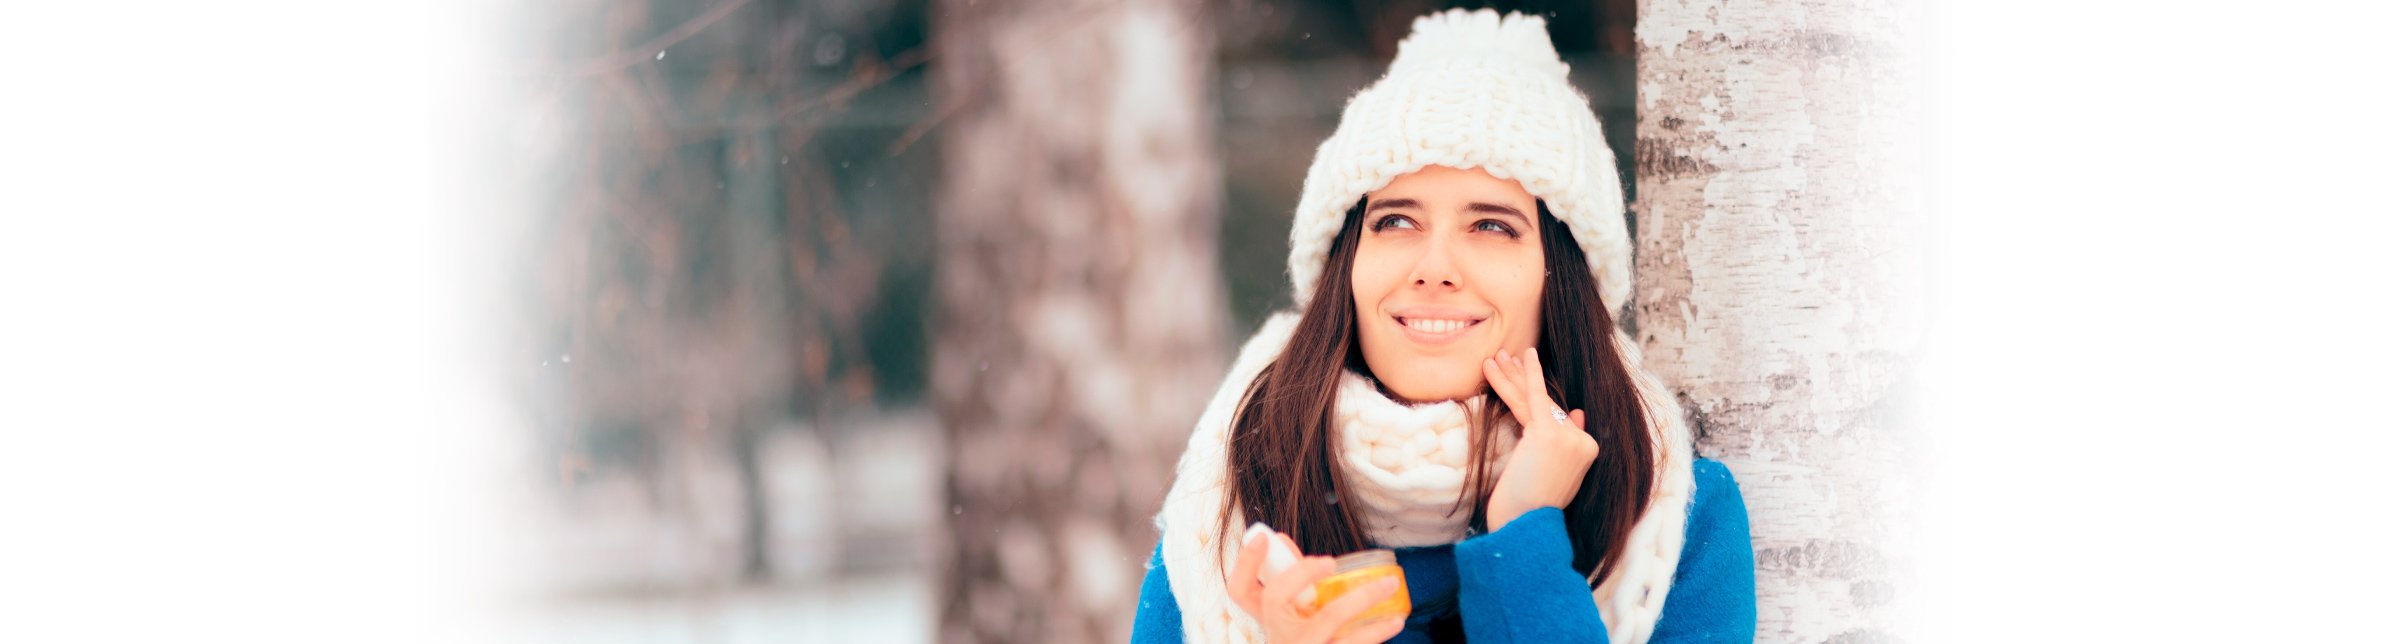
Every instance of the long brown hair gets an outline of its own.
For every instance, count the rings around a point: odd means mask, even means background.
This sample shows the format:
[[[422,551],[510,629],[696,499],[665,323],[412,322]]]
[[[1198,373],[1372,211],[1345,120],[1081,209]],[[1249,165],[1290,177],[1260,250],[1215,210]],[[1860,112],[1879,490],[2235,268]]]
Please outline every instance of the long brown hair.
[[[1359,352],[1355,351],[1357,312],[1350,280],[1365,199],[1347,211],[1342,228],[1330,248],[1315,296],[1297,323],[1281,356],[1259,372],[1244,394],[1233,423],[1228,448],[1228,489],[1218,528],[1224,534],[1237,507],[1246,521],[1262,521],[1293,538],[1305,554],[1337,555],[1371,547],[1365,536],[1368,518],[1335,496],[1346,475],[1334,451],[1336,394],[1343,369],[1373,377]],[[1572,502],[1563,511],[1574,554],[1573,567],[1599,584],[1622,553],[1628,532],[1644,512],[1654,479],[1654,449],[1642,398],[1618,351],[1614,322],[1600,300],[1585,257],[1566,226],[1536,200],[1546,269],[1537,346],[1553,401],[1567,409],[1584,409],[1588,431],[1601,449]],[[1469,525],[1481,532],[1485,527],[1485,508],[1493,482],[1489,468],[1490,431],[1512,415],[1497,395],[1488,395],[1474,426],[1467,495],[1459,503],[1470,511]]]

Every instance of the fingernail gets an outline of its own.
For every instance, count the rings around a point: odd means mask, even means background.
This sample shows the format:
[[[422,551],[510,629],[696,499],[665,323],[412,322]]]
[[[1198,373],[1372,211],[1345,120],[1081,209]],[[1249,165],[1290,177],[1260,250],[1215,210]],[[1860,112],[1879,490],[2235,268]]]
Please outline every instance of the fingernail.
[[[1242,544],[1246,545],[1250,544],[1253,540],[1274,532],[1272,528],[1263,522],[1254,522],[1246,531],[1241,540]]]
[[[1387,590],[1396,590],[1399,586],[1399,580],[1388,577],[1380,578],[1370,584],[1373,589]]]
[[[1270,538],[1267,556],[1263,566],[1271,576],[1279,573],[1294,564],[1297,557],[1283,539]]]
[[[1509,353],[1504,349],[1498,350],[1498,358],[1503,361],[1512,359]]]

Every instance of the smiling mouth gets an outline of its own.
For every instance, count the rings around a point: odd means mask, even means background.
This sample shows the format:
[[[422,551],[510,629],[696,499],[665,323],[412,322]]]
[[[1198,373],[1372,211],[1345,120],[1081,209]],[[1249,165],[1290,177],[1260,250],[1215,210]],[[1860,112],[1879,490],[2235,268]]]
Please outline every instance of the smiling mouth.
[[[1446,335],[1459,333],[1481,323],[1482,319],[1450,319],[1394,317],[1395,320],[1408,329],[1421,333],[1435,335]]]

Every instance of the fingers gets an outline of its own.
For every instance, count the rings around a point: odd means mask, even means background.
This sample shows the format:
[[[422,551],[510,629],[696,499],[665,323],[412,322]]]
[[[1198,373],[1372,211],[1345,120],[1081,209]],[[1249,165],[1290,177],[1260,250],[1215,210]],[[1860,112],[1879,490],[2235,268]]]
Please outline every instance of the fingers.
[[[1257,615],[1260,586],[1259,574],[1273,531],[1267,528],[1263,522],[1253,525],[1246,533],[1241,547],[1237,553],[1235,565],[1228,575],[1226,588],[1231,600],[1248,614]]]
[[[1528,376],[1523,360],[1502,349],[1492,358],[1486,360],[1486,378],[1492,385],[1495,393],[1512,409],[1522,412],[1530,410],[1537,392],[1545,388],[1541,380]]]
[[[1332,574],[1335,568],[1334,559],[1330,557],[1303,557],[1299,562],[1263,582],[1260,597],[1261,607],[1294,607],[1296,615],[1304,614],[1293,604],[1298,594],[1309,590],[1318,581]]]
[[[1528,347],[1525,355],[1520,362],[1521,371],[1525,381],[1534,385],[1531,389],[1539,395],[1540,400],[1536,401],[1544,404],[1544,409],[1539,411],[1545,415],[1548,401],[1547,396],[1547,383],[1537,351],[1536,347]]]
[[[1314,615],[1312,624],[1331,630],[1337,629],[1369,608],[1393,595],[1399,589],[1399,581],[1388,577],[1377,579],[1326,604]]]
[[[1485,360],[1483,364],[1484,374],[1487,382],[1502,401],[1508,401],[1510,407],[1515,407],[1518,399],[1515,385],[1508,376],[1506,361],[1508,356],[1504,350],[1493,357]]]
[[[1485,374],[1495,393],[1517,414],[1521,425],[1530,428],[1549,418],[1551,411],[1555,406],[1548,393],[1548,385],[1535,348],[1529,348],[1521,358],[1502,349],[1496,356],[1485,361]],[[1575,424],[1578,429],[1584,425],[1578,419]]]
[[[1286,568],[1298,562],[1303,558],[1297,545],[1286,535],[1271,533],[1264,538],[1267,551],[1261,568],[1259,580],[1262,586],[1274,583],[1275,578],[1281,575]]]
[[[1398,635],[1405,627],[1405,618],[1400,619],[1385,619],[1356,628],[1349,633],[1331,640],[1336,644],[1380,644]]]

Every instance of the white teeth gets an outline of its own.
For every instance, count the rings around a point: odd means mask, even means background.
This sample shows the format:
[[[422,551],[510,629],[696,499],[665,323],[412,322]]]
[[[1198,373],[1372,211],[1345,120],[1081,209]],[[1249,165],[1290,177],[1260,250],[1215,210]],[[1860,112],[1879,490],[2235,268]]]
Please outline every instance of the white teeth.
[[[1471,321],[1444,319],[1404,319],[1405,326],[1428,333],[1439,334],[1452,333],[1463,329],[1471,325]]]

